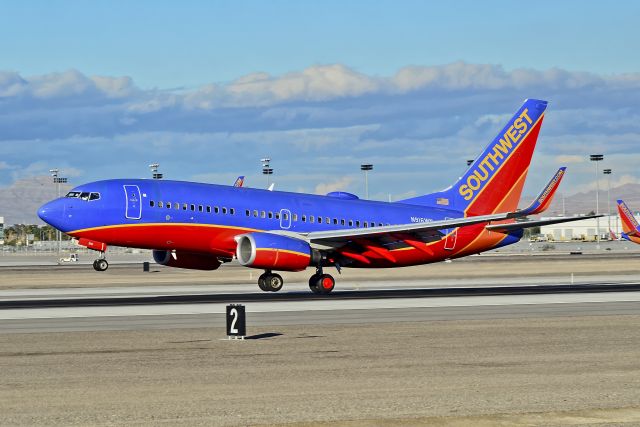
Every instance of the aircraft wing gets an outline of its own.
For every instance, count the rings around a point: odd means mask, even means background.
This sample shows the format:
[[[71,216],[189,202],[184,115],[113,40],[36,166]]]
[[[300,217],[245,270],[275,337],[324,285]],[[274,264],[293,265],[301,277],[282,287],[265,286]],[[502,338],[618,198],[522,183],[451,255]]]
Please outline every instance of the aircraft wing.
[[[415,233],[434,232],[438,230],[449,229],[494,221],[504,220],[522,216],[520,213],[503,213],[452,219],[420,223],[414,223],[367,228],[346,229],[312,232],[302,234],[310,243],[325,244],[338,244],[342,242],[346,243],[351,240],[358,239],[376,238],[399,233]]]
[[[603,215],[587,215],[589,216],[571,217],[562,217],[550,218],[542,220],[526,221],[503,224],[495,224],[486,226],[485,228],[490,231],[505,233],[522,229],[547,225],[567,222],[595,218],[605,216]]]

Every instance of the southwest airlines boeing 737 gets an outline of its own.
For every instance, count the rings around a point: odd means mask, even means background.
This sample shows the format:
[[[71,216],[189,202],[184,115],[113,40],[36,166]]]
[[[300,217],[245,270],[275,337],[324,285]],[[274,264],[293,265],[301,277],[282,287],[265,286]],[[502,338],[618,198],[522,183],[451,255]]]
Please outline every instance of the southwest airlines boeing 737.
[[[316,270],[309,280],[310,289],[316,294],[326,294],[334,289],[335,279],[322,270],[327,267],[389,268],[424,264],[471,255],[515,243],[522,237],[524,228],[575,220],[577,218],[556,218],[534,221],[522,221],[525,216],[540,213],[547,208],[565,172],[562,167],[528,208],[517,210],[518,205],[547,105],[545,101],[528,99],[460,179],[446,190],[392,203],[364,200],[345,192],[333,192],[325,196],[168,180],[125,179],[107,180],[80,185],[61,198],[52,201],[39,208],[38,215],[42,220],[78,240],[79,245],[101,252],[93,267],[100,272],[108,268],[105,253],[109,245],[152,249],[155,261],[161,265],[190,269],[213,270],[236,257],[242,266],[265,270],[257,282],[263,291],[279,291],[284,279],[273,271],[302,271],[311,266]]]

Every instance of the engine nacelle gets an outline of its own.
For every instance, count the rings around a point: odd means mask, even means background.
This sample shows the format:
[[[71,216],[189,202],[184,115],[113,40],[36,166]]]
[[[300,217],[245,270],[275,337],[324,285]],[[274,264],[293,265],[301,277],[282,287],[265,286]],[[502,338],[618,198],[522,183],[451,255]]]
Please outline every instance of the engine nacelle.
[[[312,250],[310,246],[306,241],[290,237],[270,233],[256,232],[241,235],[236,237],[237,243],[236,255],[239,262],[243,266],[261,269],[287,271],[301,271],[307,268],[311,264],[312,258]]]
[[[201,270],[216,270],[221,264],[217,257],[213,255],[200,253],[194,253],[177,251],[153,250],[153,257],[155,262],[161,265],[178,268]]]

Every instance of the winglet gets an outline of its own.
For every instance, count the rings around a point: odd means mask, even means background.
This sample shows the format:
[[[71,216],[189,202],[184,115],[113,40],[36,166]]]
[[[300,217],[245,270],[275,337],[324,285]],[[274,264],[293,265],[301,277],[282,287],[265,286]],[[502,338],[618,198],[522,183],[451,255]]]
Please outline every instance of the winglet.
[[[531,215],[540,213],[544,211],[548,208],[565,173],[567,167],[561,167],[541,192],[527,208],[519,211],[520,214],[527,215]]]
[[[236,180],[233,185],[234,187],[238,187],[238,188],[243,186],[245,176],[239,176]]]
[[[624,233],[628,236],[640,236],[640,225],[636,219],[631,211],[623,200],[617,200],[618,208],[619,213],[621,218],[622,226]]]

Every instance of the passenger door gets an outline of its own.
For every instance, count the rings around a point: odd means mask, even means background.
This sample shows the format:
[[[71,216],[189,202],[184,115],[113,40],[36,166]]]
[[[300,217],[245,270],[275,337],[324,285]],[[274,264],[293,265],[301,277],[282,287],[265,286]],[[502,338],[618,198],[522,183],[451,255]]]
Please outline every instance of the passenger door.
[[[281,209],[280,214],[280,225],[281,229],[289,229],[291,225],[291,212],[287,209]]]
[[[123,185],[126,201],[125,214],[126,219],[133,219],[137,220],[141,219],[141,195],[139,187],[136,185]]]

